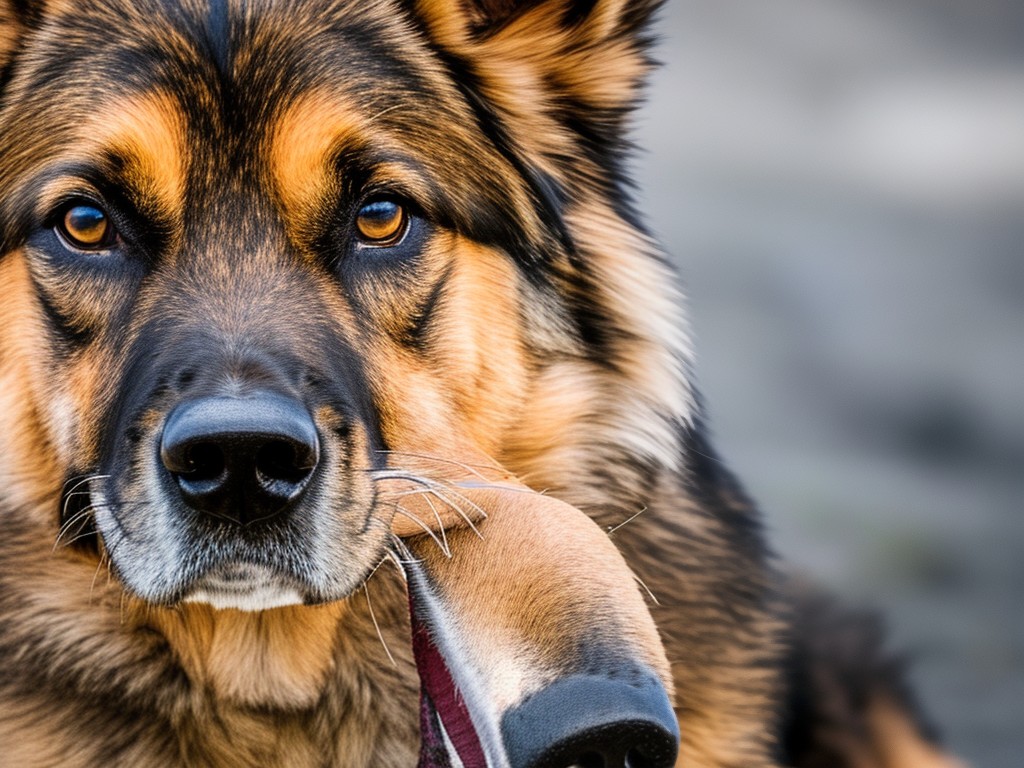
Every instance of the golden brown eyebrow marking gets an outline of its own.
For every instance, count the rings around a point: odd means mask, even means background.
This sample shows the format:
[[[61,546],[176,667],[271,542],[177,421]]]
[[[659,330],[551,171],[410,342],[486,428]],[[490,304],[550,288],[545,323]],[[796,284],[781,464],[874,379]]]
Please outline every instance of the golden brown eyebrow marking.
[[[104,110],[102,114],[84,124],[80,140],[87,154],[111,154],[126,162],[120,174],[140,196],[157,205],[160,210],[176,221],[181,217],[185,187],[185,156],[183,152],[185,141],[184,117],[179,103],[168,94],[157,90],[123,97]]]
[[[270,176],[284,211],[286,220],[297,222],[308,221],[314,216],[320,201],[336,195],[337,180],[327,162],[347,140],[355,140],[364,119],[342,101],[338,94],[321,91],[312,91],[293,102],[278,116],[268,138],[269,146]]]
[[[430,195],[429,186],[421,172],[403,159],[406,154],[405,142],[398,140],[380,119],[391,110],[387,107],[369,113],[345,101],[343,96],[333,90],[314,90],[293,101],[278,117],[267,138],[270,182],[275,190],[289,226],[296,227],[315,221],[325,202],[336,201],[340,193],[337,161],[345,151],[370,150],[376,155],[370,178],[362,179],[364,183],[385,187],[407,195],[426,206]]]

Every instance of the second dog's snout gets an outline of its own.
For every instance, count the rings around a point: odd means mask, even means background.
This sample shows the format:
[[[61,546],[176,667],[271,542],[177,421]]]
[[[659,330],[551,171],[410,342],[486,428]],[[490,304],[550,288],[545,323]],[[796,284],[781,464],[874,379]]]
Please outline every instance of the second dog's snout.
[[[191,507],[239,524],[245,524],[273,516],[286,509],[304,489],[319,462],[319,439],[311,415],[301,402],[279,394],[264,392],[245,397],[213,396],[186,401],[173,408],[165,423],[160,448],[161,461],[176,482],[183,498]]]

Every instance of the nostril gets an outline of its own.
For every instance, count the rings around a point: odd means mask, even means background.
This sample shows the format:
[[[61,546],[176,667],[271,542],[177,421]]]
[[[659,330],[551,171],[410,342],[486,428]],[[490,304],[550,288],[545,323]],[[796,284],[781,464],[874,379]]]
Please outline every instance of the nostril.
[[[181,473],[193,481],[213,480],[221,476],[225,468],[225,457],[222,449],[215,444],[208,442],[201,442],[188,447],[185,453],[185,471]]]
[[[636,750],[630,750],[621,760],[613,757],[609,757],[593,752],[587,752],[581,755],[573,762],[569,768],[655,768],[655,763]]]
[[[258,448],[255,455],[255,468],[260,482],[267,485],[279,482],[294,484],[301,482],[316,466],[311,457],[300,455],[308,452],[285,440],[271,440]]]
[[[641,754],[636,750],[631,750],[626,754],[625,768],[655,768],[655,762]]]
[[[637,748],[625,749],[621,743],[623,736],[612,733],[609,729],[600,729],[604,733],[588,734],[581,734],[576,737],[585,742],[597,741],[603,742],[595,751],[592,744],[587,745],[586,751],[580,752],[575,751],[572,744],[555,745],[553,749],[549,748],[542,757],[526,764],[531,768],[657,768],[661,766],[674,765],[674,755],[671,763],[664,762],[664,754],[661,759],[649,757]],[[656,752],[662,747],[655,745]],[[641,739],[646,737],[642,734],[638,734]]]

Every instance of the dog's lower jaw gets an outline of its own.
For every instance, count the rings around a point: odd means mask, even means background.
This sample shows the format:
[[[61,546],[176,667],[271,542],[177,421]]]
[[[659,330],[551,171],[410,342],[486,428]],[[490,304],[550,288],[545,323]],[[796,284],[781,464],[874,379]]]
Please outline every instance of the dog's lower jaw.
[[[315,706],[322,696],[336,657],[338,628],[348,611],[346,601],[314,606],[290,605],[262,610],[219,609],[209,602],[189,601],[168,608],[143,604],[139,610],[147,625],[166,638],[182,669],[193,685],[207,691],[214,706],[251,707],[273,710],[299,710]]]
[[[415,765],[419,735],[415,717],[418,687],[408,636],[407,601],[403,583],[396,570],[381,568],[368,585],[370,603],[362,590],[344,600],[318,605],[289,606],[254,612],[215,609],[207,603],[184,602],[172,607],[155,606],[136,599],[125,610],[127,621],[144,625],[165,640],[176,667],[188,681],[185,694],[174,702],[175,738],[184,745],[181,764],[169,759],[156,765],[258,765],[273,768],[309,768],[333,764],[360,768]]]

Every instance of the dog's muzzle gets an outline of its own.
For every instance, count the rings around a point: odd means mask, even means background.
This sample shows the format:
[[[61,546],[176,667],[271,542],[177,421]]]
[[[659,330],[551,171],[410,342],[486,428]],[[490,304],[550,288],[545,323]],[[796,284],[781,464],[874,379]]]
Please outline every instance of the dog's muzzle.
[[[410,538],[403,562],[409,587],[414,653],[421,681],[421,768],[672,768],[676,764],[680,728],[670,701],[668,664],[655,627],[625,563],[605,534],[584,513],[547,497],[508,493],[509,506],[489,505],[489,518],[479,524],[480,537],[463,530],[447,531],[448,553],[443,553],[426,537]]]
[[[480,704],[465,696],[454,679],[467,677],[465,669],[453,672],[441,651],[434,634],[419,617],[414,593],[412,616],[415,655],[421,680],[421,756],[418,768],[673,768],[678,750],[678,724],[663,685],[652,670],[630,669],[621,680],[613,662],[604,673],[572,674],[557,679],[529,695],[523,702],[499,714],[497,734],[485,733],[489,724],[481,722]]]

